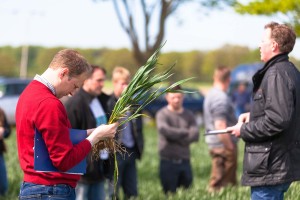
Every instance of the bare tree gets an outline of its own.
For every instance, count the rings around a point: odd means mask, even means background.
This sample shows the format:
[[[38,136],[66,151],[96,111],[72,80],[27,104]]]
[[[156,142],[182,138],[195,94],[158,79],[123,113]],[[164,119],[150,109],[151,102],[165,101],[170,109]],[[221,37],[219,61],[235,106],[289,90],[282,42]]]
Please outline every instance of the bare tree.
[[[199,5],[204,7],[215,8],[219,8],[225,5],[232,5],[235,0],[112,0],[118,19],[122,28],[127,34],[131,42],[133,54],[135,59],[136,59],[137,63],[141,65],[145,63],[149,56],[153,54],[156,49],[160,47],[164,39],[165,33],[166,22],[169,16],[175,13],[178,8],[184,4],[193,2]],[[143,32],[139,34],[138,28],[142,27]],[[138,12],[134,9],[138,7],[142,10]],[[151,25],[156,28],[151,28],[151,32],[150,29]],[[137,13],[142,13],[142,15],[138,15]],[[155,29],[158,32],[153,33]],[[142,19],[142,21],[137,19],[137,18]]]

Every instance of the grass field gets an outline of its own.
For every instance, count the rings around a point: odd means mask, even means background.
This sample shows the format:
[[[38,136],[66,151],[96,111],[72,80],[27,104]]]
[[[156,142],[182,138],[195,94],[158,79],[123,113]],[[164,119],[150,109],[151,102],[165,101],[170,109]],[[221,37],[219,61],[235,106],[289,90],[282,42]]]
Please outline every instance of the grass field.
[[[165,199],[180,200],[250,200],[249,190],[249,187],[245,187],[239,186],[230,188],[226,188],[219,193],[213,194],[208,193],[206,190],[209,178],[210,170],[210,158],[206,144],[204,143],[203,132],[201,132],[201,137],[199,142],[193,144],[191,148],[192,152],[192,156],[191,160],[193,168],[194,179],[192,187],[186,190],[180,189],[175,195],[167,197],[163,195],[158,176],[158,162],[157,139],[157,134],[154,122],[152,121],[148,121],[144,128],[145,140],[145,151],[142,160],[138,162],[138,174],[139,178],[138,182],[139,190],[139,195],[138,199],[145,200],[163,200]],[[9,191],[5,197],[0,197],[0,200],[16,200],[19,192],[19,186],[22,180],[22,173],[19,166],[17,155],[17,151],[15,133],[13,132],[10,138],[5,141],[8,147],[8,153],[5,155],[9,181]],[[300,199],[300,187],[299,183],[293,183],[289,190],[285,196],[285,200],[295,200]],[[240,178],[241,175],[243,150],[243,142],[239,141],[238,177]]]

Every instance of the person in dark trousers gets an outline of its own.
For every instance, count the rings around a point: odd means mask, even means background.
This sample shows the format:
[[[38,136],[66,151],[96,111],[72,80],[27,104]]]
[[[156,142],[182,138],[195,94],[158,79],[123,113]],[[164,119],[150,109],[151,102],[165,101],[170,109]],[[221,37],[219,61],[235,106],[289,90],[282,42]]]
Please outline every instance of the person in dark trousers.
[[[193,178],[192,169],[190,161],[190,144],[199,140],[199,129],[194,115],[191,111],[184,108],[183,103],[184,94],[180,93],[166,93],[166,99],[169,104],[159,110],[156,116],[156,122],[159,135],[159,152],[160,160],[159,175],[162,186],[165,193],[175,193],[178,187],[188,188],[192,183]],[[181,89],[179,85],[173,89]]]
[[[136,160],[141,159],[143,151],[144,143],[143,133],[142,118],[138,117],[120,127],[116,135],[117,141],[120,145],[126,149],[126,153],[117,152],[117,158],[119,174],[118,178],[117,187],[117,194],[121,186],[123,188],[125,200],[133,197],[137,197],[138,193],[137,171]],[[111,112],[113,109],[115,104],[121,95],[124,90],[128,85],[130,81],[130,72],[126,68],[122,67],[115,67],[112,74],[113,92],[108,102],[108,108]],[[127,118],[131,114],[127,113]],[[118,199],[118,193],[117,196]]]
[[[119,123],[108,125],[102,125],[94,129],[87,129],[87,138],[75,145],[71,143],[69,130],[71,127],[65,108],[59,99],[67,95],[73,95],[77,89],[81,87],[84,81],[89,75],[91,71],[91,67],[84,57],[74,50],[69,49],[65,49],[56,53],[49,66],[42,75],[36,75],[34,79],[25,89],[20,96],[17,104],[16,113],[16,127],[18,151],[20,166],[24,173],[23,183],[21,185],[19,199],[55,199],[76,200],[75,187],[81,175],[75,174],[64,173],[75,166],[85,158],[91,150],[93,145],[101,140],[114,137]],[[46,145],[52,164],[61,172],[42,172],[34,170],[34,142],[35,128],[39,131]]]
[[[72,128],[79,129],[89,129],[94,128],[103,124],[107,124],[108,119],[107,112],[107,101],[109,96],[102,92],[103,87],[106,79],[106,72],[104,68],[97,66],[92,65],[92,72],[90,76],[85,80],[83,85],[77,93],[72,97],[66,101],[65,106],[67,111],[68,117],[71,123]],[[88,164],[86,173],[81,177],[77,185],[76,190],[76,200],[105,200],[105,182],[104,167],[109,167],[104,165],[104,161],[108,159],[108,152],[103,151],[100,158],[96,159],[92,158],[92,154],[90,153],[87,159]],[[107,161],[106,165],[110,164]]]
[[[254,84],[253,91],[252,105],[249,113],[240,115],[238,122],[235,126],[226,128],[234,135],[241,138],[245,141],[244,162],[242,180],[242,185],[251,186],[251,200],[265,200],[270,199],[283,200],[285,191],[286,192],[293,181],[300,180],[300,136],[299,132],[300,128],[300,73],[293,63],[289,61],[288,55],[293,49],[296,39],[296,35],[293,29],[288,25],[272,22],[265,25],[262,41],[260,45],[260,50],[261,60],[265,63],[262,69],[258,70],[254,75],[252,79]]]
[[[11,131],[11,129],[7,121],[7,120],[6,116],[4,112],[0,107],[0,196],[3,195],[7,192],[8,188],[8,182],[6,168],[4,157],[4,154],[6,151],[7,150],[5,145],[4,140],[6,138],[10,135]]]

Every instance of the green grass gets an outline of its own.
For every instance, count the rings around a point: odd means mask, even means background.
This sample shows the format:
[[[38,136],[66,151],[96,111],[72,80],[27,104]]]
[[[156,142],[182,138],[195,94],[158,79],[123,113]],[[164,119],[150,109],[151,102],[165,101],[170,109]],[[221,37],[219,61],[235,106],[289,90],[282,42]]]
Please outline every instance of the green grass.
[[[138,181],[139,195],[138,199],[145,200],[158,200],[162,199],[183,200],[250,200],[250,192],[249,187],[245,187],[239,186],[231,188],[226,188],[219,193],[213,194],[208,193],[206,190],[208,183],[210,172],[210,165],[211,165],[207,147],[204,142],[203,131],[201,131],[201,137],[199,142],[195,143],[191,146],[192,154],[191,162],[192,162],[194,178],[192,187],[186,190],[181,189],[174,195],[167,198],[164,195],[158,177],[158,159],[157,136],[156,128],[153,121],[148,121],[144,128],[145,144],[145,151],[142,160],[138,162]],[[19,192],[19,188],[23,175],[20,169],[17,155],[17,151],[15,133],[13,132],[10,138],[5,141],[8,147],[8,153],[5,155],[9,181],[9,191],[5,197],[0,197],[0,200],[16,200]],[[300,199],[300,184],[294,182],[285,196],[285,200],[293,200]],[[241,176],[243,149],[243,142],[239,141],[238,178]]]

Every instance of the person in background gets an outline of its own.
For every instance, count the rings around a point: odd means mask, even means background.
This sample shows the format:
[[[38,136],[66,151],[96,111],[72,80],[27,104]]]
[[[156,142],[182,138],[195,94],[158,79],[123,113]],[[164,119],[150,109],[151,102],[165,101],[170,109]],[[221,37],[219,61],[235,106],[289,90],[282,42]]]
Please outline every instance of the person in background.
[[[65,106],[67,111],[68,117],[71,123],[72,128],[79,129],[89,129],[94,128],[103,124],[107,124],[107,101],[109,96],[102,92],[103,87],[106,79],[106,72],[104,68],[97,66],[92,66],[92,72],[90,76],[85,80],[83,85],[77,93],[72,97],[66,101]],[[104,166],[104,161],[108,159],[108,153],[103,152],[101,158],[97,160],[93,158],[91,152],[88,156],[87,161],[88,162],[86,174],[81,177],[77,185],[76,190],[76,200],[105,200],[105,191],[104,187],[105,183],[104,168],[109,166]],[[110,163],[105,163],[106,165]]]
[[[236,185],[237,183],[236,177],[237,163],[237,138],[229,134],[216,134],[214,135],[206,135],[205,140],[208,145],[210,155],[212,160],[211,169],[211,174],[210,178],[208,191],[211,192],[219,191],[223,187],[230,185]],[[235,115],[234,108],[232,102],[230,98],[226,92],[228,90],[230,82],[230,68],[221,66],[215,69],[213,77],[213,87],[207,94],[204,101],[204,119],[206,131],[215,130],[221,130],[233,125],[237,122]]]
[[[4,139],[8,137],[10,135],[11,131],[10,127],[7,121],[6,116],[3,110],[0,107],[0,196],[3,195],[7,192],[8,186],[8,182],[6,169],[4,157],[4,153],[6,152],[6,147],[4,141]]]
[[[288,54],[293,50],[296,40],[296,35],[292,27],[274,22],[265,25],[262,40],[260,46],[260,52],[261,60],[265,63],[262,69],[258,70],[253,77],[253,96],[250,112],[240,115],[238,122],[235,126],[229,127],[226,129],[237,137],[241,137],[245,143],[242,181],[242,185],[251,186],[251,200],[265,200],[269,199],[284,200],[284,194],[288,189],[292,182],[300,180],[300,136],[299,132],[300,128],[300,73],[293,63],[289,61]]]
[[[18,153],[21,168],[24,173],[23,183],[21,185],[19,199],[34,199],[38,198],[47,199],[60,199],[75,200],[75,187],[81,175],[56,172],[40,172],[34,170],[34,140],[35,128],[40,132],[45,143],[52,163],[59,171],[64,172],[70,169],[83,160],[91,150],[93,145],[99,141],[108,138],[114,138],[118,124],[102,125],[94,129],[87,130],[88,137],[74,146],[71,141],[69,131],[71,127],[65,108],[59,99],[66,95],[73,95],[76,90],[81,87],[84,81],[91,72],[91,67],[84,57],[80,55],[77,51],[69,49],[65,49],[60,51],[55,55],[46,71],[41,75],[36,75],[34,79],[25,89],[20,96],[17,104],[16,113],[16,126]]]
[[[184,93],[167,93],[166,95],[167,105],[159,110],[156,116],[156,122],[159,135],[159,152],[160,160],[159,175],[164,193],[175,193],[177,188],[180,187],[188,188],[192,183],[193,178],[192,169],[190,161],[190,144],[199,140],[199,131],[194,114],[190,111],[184,108],[183,105]],[[174,90],[180,90],[181,86],[176,86]]]
[[[232,100],[234,104],[235,108],[235,113],[237,118],[238,118],[240,114],[244,113],[249,111],[250,106],[251,94],[248,90],[247,87],[247,83],[245,82],[240,82],[235,90],[232,95]]]
[[[123,190],[125,198],[128,199],[132,197],[137,197],[138,193],[137,173],[136,160],[141,159],[143,151],[144,143],[143,134],[142,117],[137,117],[139,118],[134,119],[120,127],[116,136],[117,141],[121,146],[126,148],[126,153],[117,152],[117,158],[119,174],[118,178],[117,187],[117,194],[121,186]],[[130,72],[126,68],[122,67],[115,67],[112,74],[113,92],[108,102],[108,108],[111,112],[113,110],[114,106],[124,90],[128,85],[130,81]],[[132,114],[129,112],[126,117],[130,116]]]

